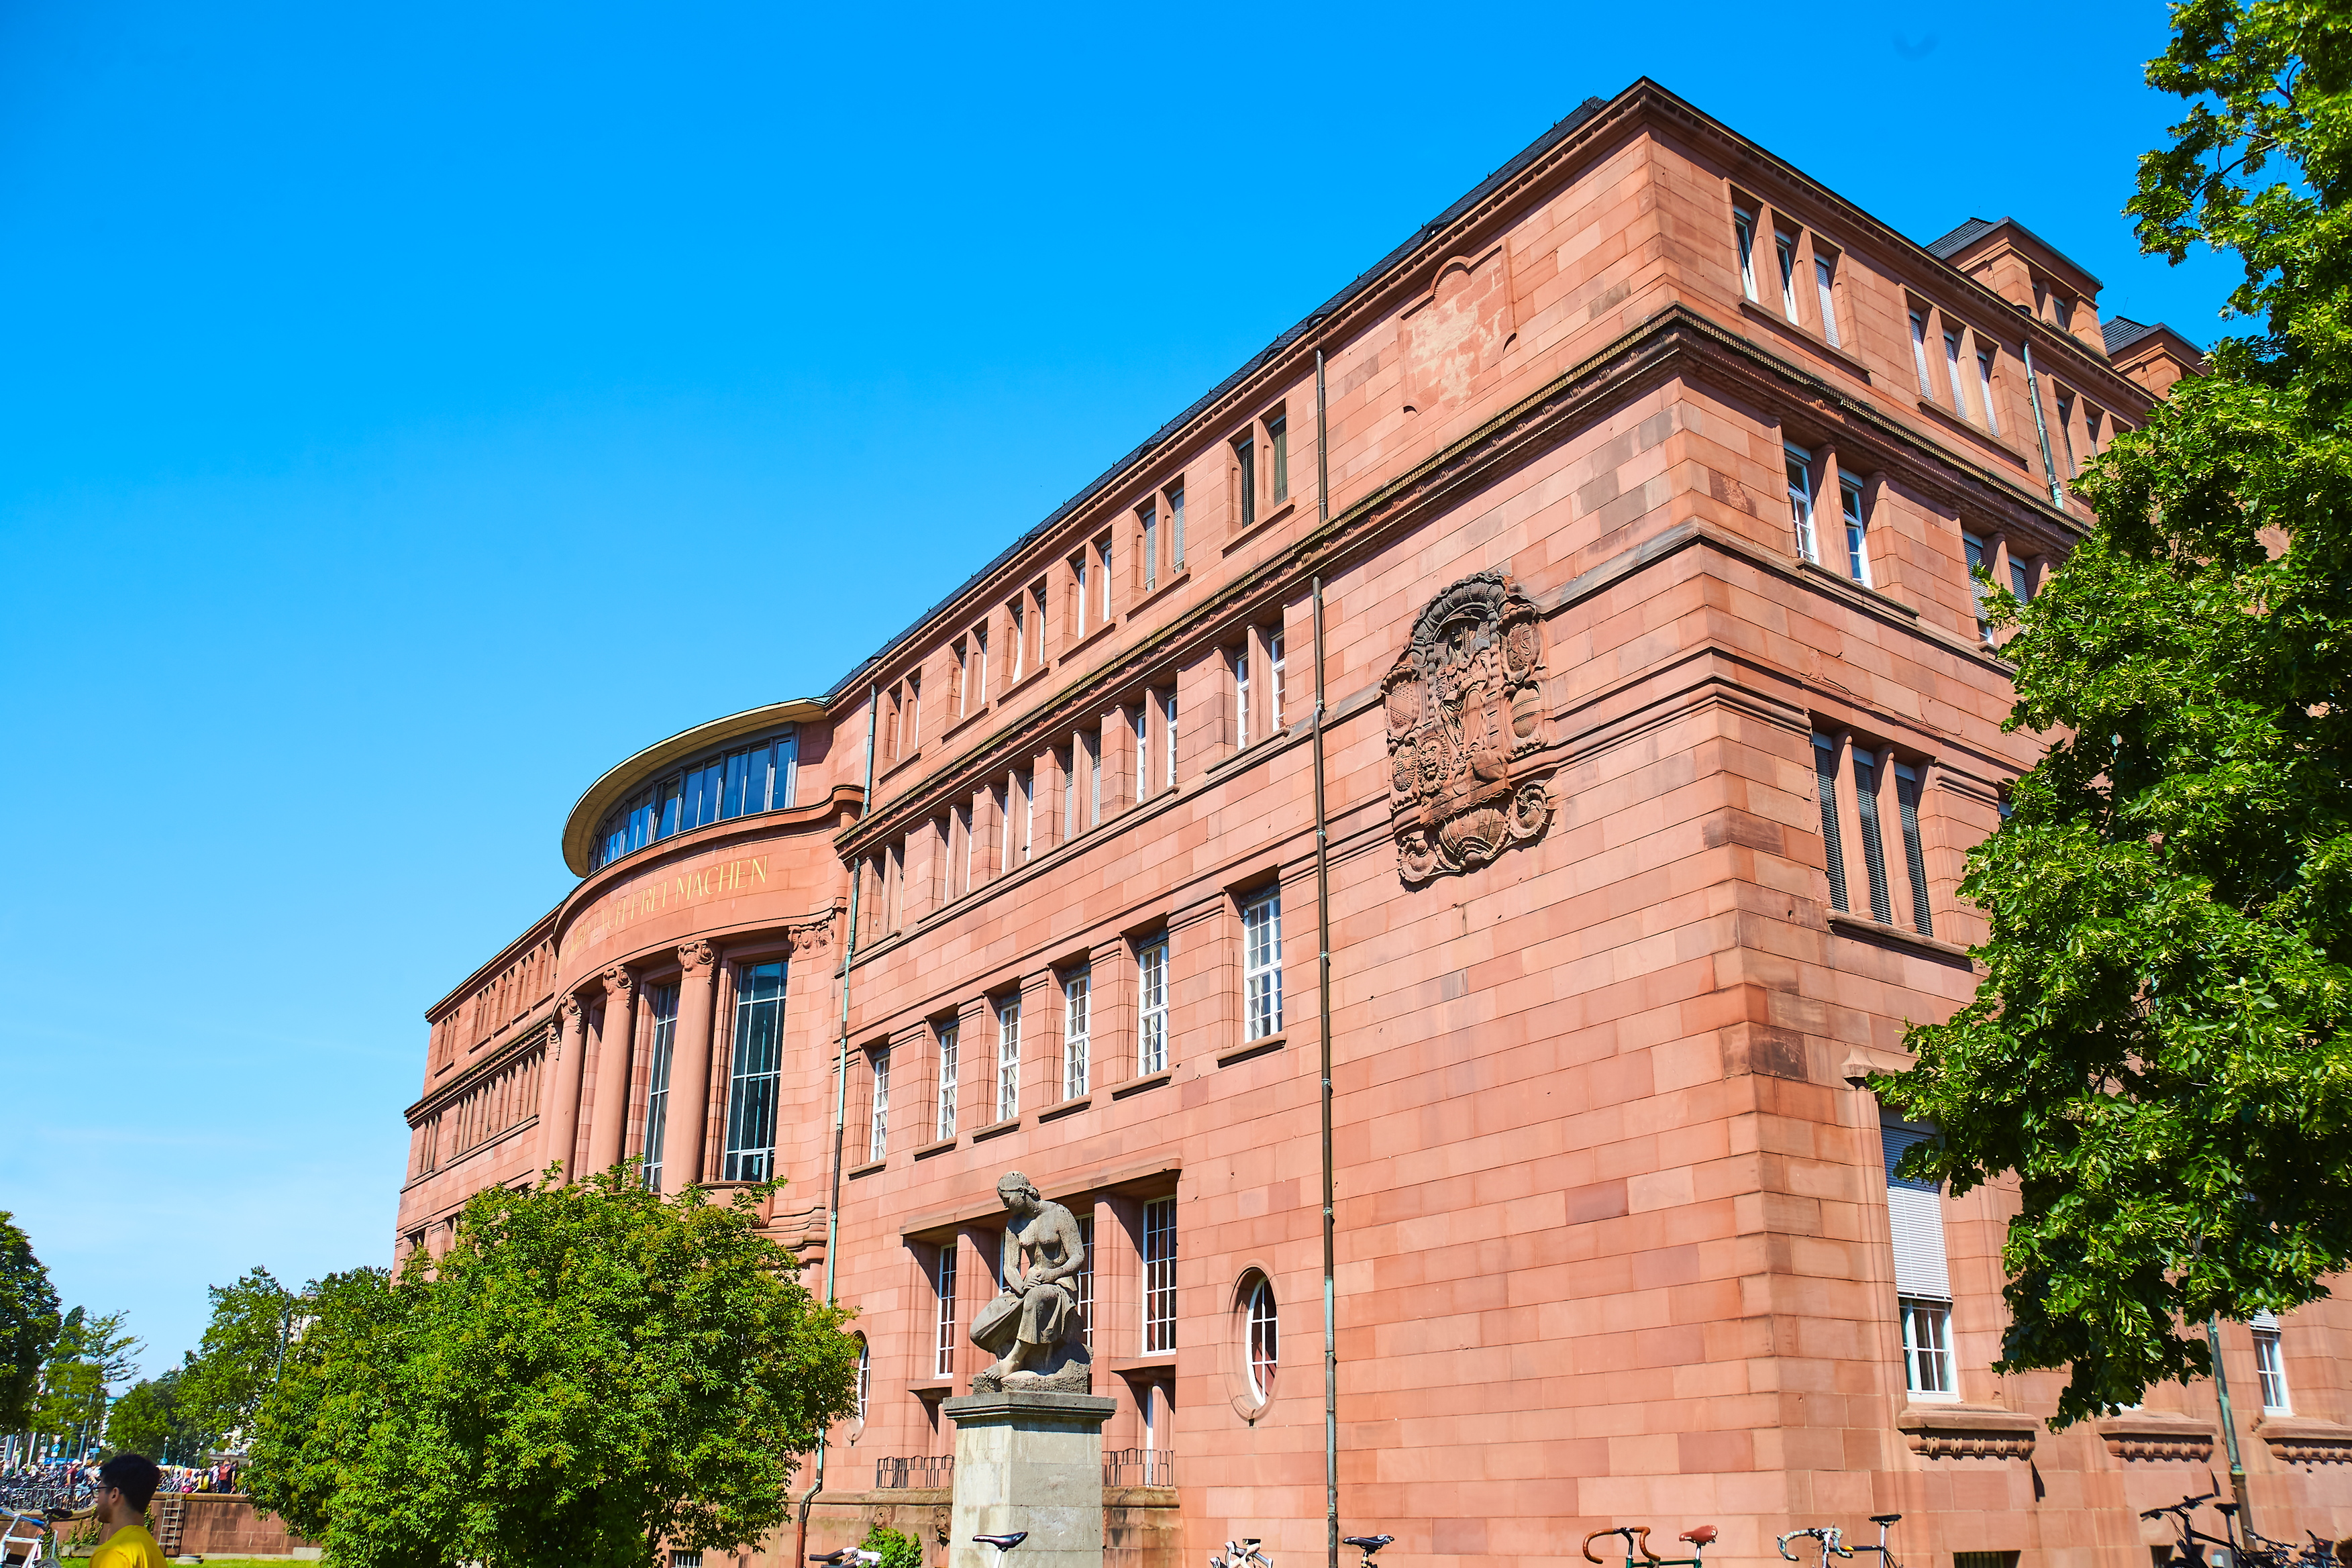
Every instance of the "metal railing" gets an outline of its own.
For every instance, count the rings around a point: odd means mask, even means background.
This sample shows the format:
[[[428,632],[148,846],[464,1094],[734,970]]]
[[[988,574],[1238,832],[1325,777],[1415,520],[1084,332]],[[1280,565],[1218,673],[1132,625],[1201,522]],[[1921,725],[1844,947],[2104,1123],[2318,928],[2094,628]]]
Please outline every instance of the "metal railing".
[[[1175,1487],[1175,1453],[1170,1448],[1159,1448],[1106,1450],[1103,1458],[1103,1485],[1108,1486],[1141,1486]]]
[[[924,1457],[882,1457],[877,1459],[875,1490],[945,1489],[952,1486],[953,1456]]]

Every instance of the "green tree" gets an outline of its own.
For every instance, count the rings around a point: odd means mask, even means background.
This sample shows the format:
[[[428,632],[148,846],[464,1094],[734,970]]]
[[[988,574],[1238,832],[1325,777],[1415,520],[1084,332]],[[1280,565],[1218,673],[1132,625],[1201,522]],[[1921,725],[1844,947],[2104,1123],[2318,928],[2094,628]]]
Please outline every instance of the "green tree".
[[[155,1378],[140,1380],[117,1399],[108,1413],[104,1444],[110,1453],[134,1452],[160,1461],[192,1465],[201,1463],[204,1453],[213,1446],[215,1434],[200,1427],[191,1417],[184,1393],[185,1365],[169,1369]]]
[[[9,1212],[0,1210],[0,1431],[18,1431],[26,1427],[40,1373],[60,1325],[59,1301],[45,1269]]]
[[[2017,671],[2012,726],[2053,737],[2044,759],[2016,784],[2011,820],[1972,854],[1962,891],[1990,915],[1987,974],[1974,1000],[1946,1025],[1912,1030],[1917,1069],[1875,1084],[1891,1103],[1940,1129],[1910,1166],[1961,1190],[2012,1172],[2023,1201],[2005,1242],[2010,1317],[2000,1369],[2069,1368],[2057,1425],[2136,1401],[2149,1384],[2208,1375],[2202,1324],[2313,1301],[2352,1253],[2352,10],[2311,0],[2193,0],[2172,8],[2173,39],[2147,78],[2191,102],[2170,147],[2145,156],[2131,204],[2143,247],[2178,261],[2199,242],[2235,255],[2244,270],[2230,310],[2251,329],[2215,346],[2208,375],[2182,381],[2139,430],[2119,436],[2080,484],[2101,523],[2031,606],[1999,597]]]
[[[105,1430],[109,1388],[131,1377],[144,1343],[126,1330],[127,1313],[120,1311],[95,1315],[78,1306],[64,1317],[41,1374],[41,1385],[28,1426],[36,1434],[65,1440],[76,1453],[96,1441]]]
[[[415,1256],[398,1281],[367,1270],[324,1281],[278,1381],[262,1403],[251,1450],[256,1500],[350,1568],[482,1563],[495,1568],[562,1562],[596,1568],[646,1568],[662,1541],[690,1551],[739,1549],[783,1523],[795,1455],[810,1452],[829,1423],[853,1411],[856,1344],[839,1311],[817,1306],[800,1284],[792,1255],[758,1235],[751,1197],[716,1207],[696,1188],[667,1202],[618,1166],[581,1185],[478,1193],[462,1214],[452,1249],[436,1262]]]
[[[183,1392],[190,1419],[211,1435],[249,1432],[264,1396],[277,1376],[280,1358],[304,1299],[285,1288],[267,1268],[256,1267],[230,1285],[208,1287],[213,1314],[185,1372]]]

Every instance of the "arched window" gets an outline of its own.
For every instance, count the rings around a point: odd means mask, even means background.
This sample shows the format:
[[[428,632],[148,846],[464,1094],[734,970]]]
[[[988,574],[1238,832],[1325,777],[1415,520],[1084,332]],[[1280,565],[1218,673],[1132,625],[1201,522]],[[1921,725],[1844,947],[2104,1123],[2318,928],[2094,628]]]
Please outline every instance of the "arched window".
[[[858,1355],[856,1377],[856,1414],[858,1420],[864,1421],[867,1416],[871,1382],[870,1344],[862,1334],[857,1336]]]
[[[1271,1398],[1278,1355],[1278,1311],[1270,1281],[1261,1275],[1246,1290],[1244,1315],[1246,1325],[1245,1347],[1247,1376],[1252,1395],[1262,1402]]]

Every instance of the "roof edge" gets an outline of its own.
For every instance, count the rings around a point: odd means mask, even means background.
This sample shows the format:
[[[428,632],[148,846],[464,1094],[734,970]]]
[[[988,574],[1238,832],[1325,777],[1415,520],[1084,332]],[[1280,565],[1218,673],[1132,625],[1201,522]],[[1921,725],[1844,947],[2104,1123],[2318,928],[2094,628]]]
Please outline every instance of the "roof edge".
[[[583,879],[590,873],[589,855],[594,829],[605,811],[648,773],[715,744],[783,724],[814,722],[829,716],[829,704],[826,698],[801,697],[768,704],[695,726],[641,749],[609,769],[590,785],[571,809],[562,834],[562,852],[566,865]]]

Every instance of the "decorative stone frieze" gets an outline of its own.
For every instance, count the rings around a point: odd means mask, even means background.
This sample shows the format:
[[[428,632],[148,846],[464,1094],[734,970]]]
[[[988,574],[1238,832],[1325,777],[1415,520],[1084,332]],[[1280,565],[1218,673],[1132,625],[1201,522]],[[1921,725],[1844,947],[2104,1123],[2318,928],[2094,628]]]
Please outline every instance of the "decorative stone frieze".
[[[1401,878],[1408,886],[1487,864],[1508,846],[1539,838],[1552,815],[1546,776],[1517,765],[1545,745],[1540,694],[1542,637],[1538,611],[1507,573],[1491,570],[1458,580],[1433,598],[1416,619],[1410,642],[1382,682],[1391,771],[1391,814]]]
[[[1931,1458],[2027,1458],[2033,1451],[2039,1423],[2030,1416],[2004,1409],[1930,1405],[1906,1407],[1895,1423],[1914,1452]]]
[[[2278,1458],[2294,1464],[2340,1464],[2352,1462],[2352,1427],[2316,1419],[2265,1415],[2255,1424],[2254,1430]]]
[[[2127,1460],[2207,1460],[2212,1452],[2215,1436],[2212,1423],[2182,1414],[2134,1409],[2098,1418],[2095,1426],[2111,1455]]]

